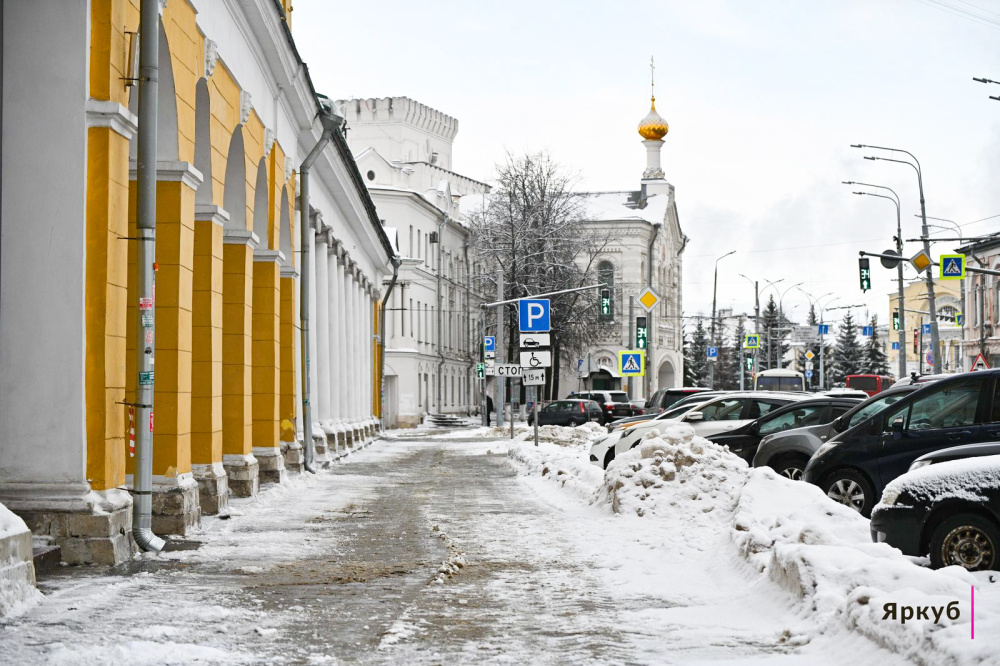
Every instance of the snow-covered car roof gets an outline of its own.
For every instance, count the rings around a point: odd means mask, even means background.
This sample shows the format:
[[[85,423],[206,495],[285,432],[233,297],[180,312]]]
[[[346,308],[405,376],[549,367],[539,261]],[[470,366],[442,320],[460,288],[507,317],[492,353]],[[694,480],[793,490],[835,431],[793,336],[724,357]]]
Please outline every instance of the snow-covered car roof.
[[[904,493],[917,502],[936,503],[943,499],[960,499],[977,502],[985,500],[984,491],[991,490],[1000,490],[1000,455],[996,455],[948,461],[920,468],[902,475],[887,484],[883,492],[883,496],[897,495]]]

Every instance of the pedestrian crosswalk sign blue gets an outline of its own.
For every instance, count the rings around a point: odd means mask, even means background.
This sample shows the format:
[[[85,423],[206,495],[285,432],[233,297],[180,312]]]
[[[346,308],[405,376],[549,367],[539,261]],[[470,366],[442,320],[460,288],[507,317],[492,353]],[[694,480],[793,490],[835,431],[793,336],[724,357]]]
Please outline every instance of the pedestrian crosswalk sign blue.
[[[760,340],[759,335],[753,334],[749,334],[745,336],[744,348],[749,349],[760,349]]]
[[[961,279],[965,277],[966,270],[965,261],[965,255],[961,254],[950,254],[946,255],[941,255],[939,263],[940,269],[940,279]]]
[[[644,352],[636,351],[618,351],[619,367],[619,374],[623,377],[644,376],[645,372]]]

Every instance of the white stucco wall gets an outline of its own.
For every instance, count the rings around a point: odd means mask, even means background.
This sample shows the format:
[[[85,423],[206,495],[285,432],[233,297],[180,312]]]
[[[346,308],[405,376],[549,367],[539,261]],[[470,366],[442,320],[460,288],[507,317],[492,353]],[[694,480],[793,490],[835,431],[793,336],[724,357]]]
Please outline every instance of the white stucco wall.
[[[3,2],[3,82],[2,219],[0,223],[0,435],[0,486],[9,479],[38,483],[81,482],[85,480],[84,323],[86,126],[89,62],[80,55],[89,53],[90,11],[87,0],[39,0],[37,2]],[[45,418],[39,418],[39,406],[45,406]]]

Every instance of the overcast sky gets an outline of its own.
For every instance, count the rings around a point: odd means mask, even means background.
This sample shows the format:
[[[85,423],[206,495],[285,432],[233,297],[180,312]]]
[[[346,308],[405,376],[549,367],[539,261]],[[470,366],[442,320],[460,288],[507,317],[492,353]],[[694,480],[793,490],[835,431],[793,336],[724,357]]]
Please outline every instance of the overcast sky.
[[[1000,0],[827,0],[716,2],[708,0],[606,1],[419,2],[390,0],[348,3],[296,0],[292,30],[318,90],[333,98],[407,96],[460,119],[454,154],[454,170],[487,182],[504,153],[545,150],[580,179],[580,190],[638,189],[646,157],[635,127],[648,110],[650,56],[655,55],[657,108],[671,126],[663,150],[663,168],[675,188],[681,226],[690,240],[684,255],[684,309],[687,314],[710,313],[714,259],[734,248],[737,253],[719,262],[719,306],[751,313],[754,288],[738,274],[788,287],[798,282],[815,296],[835,291],[838,304],[866,303],[885,322],[894,273],[873,264],[874,289],[863,296],[858,285],[857,250],[881,251],[892,246],[896,209],[889,201],[853,195],[843,179],[888,185],[901,195],[904,239],[919,236],[919,202],[915,172],[905,165],[862,160],[868,152],[848,147],[860,143],[906,148],[917,156],[923,166],[928,215],[965,223],[1000,214],[1000,100],[1000,86],[972,82],[973,76],[1000,80]],[[804,319],[809,301],[794,288],[783,299],[792,319]],[[1000,231],[1000,217],[963,226],[965,236]],[[936,243],[932,254],[950,251],[956,243]],[[908,243],[904,253],[916,253],[916,243]]]

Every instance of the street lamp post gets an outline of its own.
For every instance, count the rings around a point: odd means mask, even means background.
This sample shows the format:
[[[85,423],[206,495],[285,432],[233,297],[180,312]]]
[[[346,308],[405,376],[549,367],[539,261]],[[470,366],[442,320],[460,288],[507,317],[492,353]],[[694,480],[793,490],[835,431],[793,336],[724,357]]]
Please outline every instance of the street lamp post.
[[[753,280],[741,273],[737,274],[749,281],[754,286],[755,299],[754,332],[758,337],[758,343],[759,345],[760,322],[760,312],[759,289],[759,285],[757,281]],[[741,352],[740,390],[744,389],[744,381],[745,369],[743,366],[744,358]],[[756,364],[756,348],[753,353],[754,364]],[[741,351],[743,348],[741,342]]]
[[[924,250],[930,258],[930,249],[924,193],[922,183],[922,172],[920,164],[916,157],[910,152],[900,149],[860,144],[856,144],[851,147],[873,149],[904,153],[912,158],[913,162],[883,157],[871,156],[865,156],[865,159],[887,161],[909,165],[916,171],[917,177],[921,210],[922,226],[921,238],[923,242]],[[929,301],[929,313],[931,321],[931,336],[932,354],[934,361],[933,374],[940,374],[942,364],[939,331],[936,313],[936,305],[932,271],[930,265],[926,270],[926,278]]]
[[[716,258],[715,265],[713,283],[713,290],[712,313],[710,339],[713,347],[717,347],[716,332],[716,318],[717,286],[718,264],[722,259],[735,253],[736,249]],[[709,363],[709,388],[714,388],[714,375],[715,363]]]
[[[866,195],[891,200],[895,205],[897,213],[897,223],[896,246],[900,259],[897,265],[898,295],[899,326],[898,337],[899,350],[898,361],[898,379],[906,378],[906,336],[905,313],[904,284],[903,271],[901,221],[900,212],[900,203],[898,195],[889,187],[845,180],[844,184],[864,186],[887,190],[892,193],[892,197],[870,192],[853,192],[857,195]]]
[[[784,319],[783,314],[783,298],[791,289],[802,286],[805,282],[800,282],[786,288],[781,294],[779,298],[779,315],[778,319],[779,327],[779,331],[782,328]],[[779,334],[777,348],[775,354],[775,366],[779,368],[782,361],[780,348],[783,335]]]

